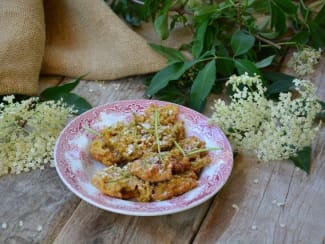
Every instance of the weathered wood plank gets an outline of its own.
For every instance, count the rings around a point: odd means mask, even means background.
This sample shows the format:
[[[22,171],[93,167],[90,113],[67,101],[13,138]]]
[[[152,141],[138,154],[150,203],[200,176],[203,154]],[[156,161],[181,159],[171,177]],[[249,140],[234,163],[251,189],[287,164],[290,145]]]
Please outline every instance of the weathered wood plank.
[[[0,177],[0,191],[2,195],[0,203],[0,243],[38,243],[40,242],[51,243],[56,236],[58,232],[71,215],[78,204],[81,201],[65,187],[60,180],[54,168],[48,168],[42,171],[38,170],[31,172],[18,175],[9,175]],[[140,77],[102,83],[94,81],[82,81],[75,91],[90,101],[93,106],[116,100],[126,99],[141,98],[144,90],[142,79]],[[7,223],[7,228],[1,229],[1,223]],[[24,226],[18,225],[21,220]],[[38,227],[41,226],[42,230],[38,231]],[[134,79],[131,83],[130,79]],[[69,78],[64,81],[69,81]]]
[[[137,76],[139,77],[134,77],[113,81],[81,81],[79,85],[76,87],[75,92],[79,95],[85,98],[94,106],[107,103],[121,100],[134,99],[144,99],[145,86],[143,83],[145,76]]]
[[[148,217],[135,217],[117,214],[101,210],[86,203],[82,202],[59,234],[54,243],[60,244],[61,243],[132,243],[150,244],[155,243],[189,243],[194,236],[209,206],[210,202],[206,202],[205,204],[181,213],[171,215]]]
[[[73,215],[56,238],[54,243],[152,243],[161,243],[162,240],[165,243],[189,243],[194,237],[209,206],[209,202],[195,208],[178,214],[155,217],[137,217],[125,216],[104,211],[89,205],[84,202],[80,204]],[[142,83],[143,77],[138,77],[127,83],[116,81],[104,83],[102,82],[82,82],[76,89],[77,93],[88,99],[88,101],[94,105],[125,99],[130,99],[143,98],[144,91],[145,87]]]
[[[55,169],[49,167],[42,171],[38,170],[18,175],[9,175],[0,177],[0,191],[2,195],[0,203],[0,224],[7,225],[7,228],[0,228],[0,243],[34,243],[53,240],[80,201],[77,197],[72,194],[61,182],[57,176]],[[49,87],[57,85],[62,81],[63,77],[55,76],[40,77],[40,92]]]
[[[325,171],[323,162],[325,162],[324,146],[325,130],[322,131],[316,141],[323,144],[314,150],[313,170],[309,177],[303,171],[295,169],[291,162],[283,161],[263,163],[257,163],[256,159],[247,155],[240,155],[236,158],[233,172],[227,184],[217,196],[196,238],[194,243],[237,243],[241,241],[251,243],[322,243],[325,237],[324,233],[325,225],[325,209],[324,205],[325,199],[324,186],[325,182],[323,178]]]
[[[61,182],[53,168],[48,168],[43,171],[35,171],[19,175],[11,175],[0,177],[0,191],[2,195],[0,203],[0,224],[7,223],[7,229],[0,228],[0,243],[53,243],[90,243],[192,243],[232,243],[236,242],[263,243],[322,243],[325,239],[324,233],[325,225],[325,184],[324,180],[325,170],[325,127],[314,141],[313,154],[313,169],[309,176],[294,167],[292,163],[287,161],[263,163],[259,163],[255,158],[247,154],[238,155],[235,160],[235,165],[231,176],[224,188],[219,192],[215,198],[198,207],[178,214],[156,217],[134,217],[121,215],[104,211],[89,205],[72,194]],[[136,77],[113,81],[104,82],[98,81],[81,81],[75,92],[84,97],[94,106],[118,100],[143,98],[145,87],[142,83],[144,77]],[[318,94],[324,99],[325,95],[325,63],[324,58],[314,78],[319,88]],[[211,111],[207,107],[205,114],[210,115]],[[214,100],[212,96],[209,105]],[[21,220],[23,225],[18,225]]]
[[[0,228],[0,243],[35,243],[53,240],[56,235],[80,201],[80,200],[71,193],[61,182],[54,168],[48,168],[42,171],[38,170],[18,175],[9,175],[0,177],[0,190],[1,194],[0,209],[0,225],[6,222],[7,228]]]
[[[323,243],[325,239],[325,191],[325,182],[324,178],[325,172],[325,130],[324,126],[313,142],[312,171],[308,176],[303,171],[299,170],[289,161],[281,161],[262,163],[258,163],[255,158],[247,154],[238,155],[235,160],[235,166],[229,181],[215,199],[208,214],[193,243],[236,243],[240,242],[249,243]],[[325,97],[325,61],[323,57],[322,63],[318,67],[318,71],[312,78],[318,87],[318,93],[323,101]]]

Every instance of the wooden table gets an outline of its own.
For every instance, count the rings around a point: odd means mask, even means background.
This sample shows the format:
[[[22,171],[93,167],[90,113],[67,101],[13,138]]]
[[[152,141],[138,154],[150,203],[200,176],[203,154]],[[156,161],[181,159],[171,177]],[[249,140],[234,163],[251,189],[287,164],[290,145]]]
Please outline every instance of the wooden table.
[[[226,184],[214,198],[195,208],[179,213],[165,216],[149,217],[135,217],[116,214],[99,209],[81,200],[67,189],[60,180],[54,168],[48,168],[42,171],[38,170],[20,175],[11,175],[0,177],[0,243],[138,243],[273,243],[325,243],[325,129],[323,128],[314,141],[312,170],[308,177],[303,171],[298,169],[289,161],[279,161],[263,163],[259,163],[252,155],[236,155],[232,173]],[[76,92],[89,100],[93,106],[119,100],[142,98],[145,88],[142,81],[145,77],[135,77],[114,81],[105,82],[91,81],[84,81],[76,88]],[[325,95],[325,58],[324,58],[313,78],[319,88],[319,94],[324,101]],[[207,105],[206,116],[212,114]]]

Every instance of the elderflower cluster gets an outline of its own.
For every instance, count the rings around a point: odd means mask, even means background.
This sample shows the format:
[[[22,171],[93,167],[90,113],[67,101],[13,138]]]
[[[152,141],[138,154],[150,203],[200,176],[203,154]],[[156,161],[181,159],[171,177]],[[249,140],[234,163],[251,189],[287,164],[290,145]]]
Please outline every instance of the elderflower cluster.
[[[56,139],[60,132],[64,127],[69,117],[76,112],[61,101],[56,102],[54,101],[39,102],[38,98],[34,97],[18,102],[14,102],[14,95],[3,97],[3,103],[0,103],[0,175],[11,173],[18,174],[22,172],[26,172],[32,169],[43,169],[46,164],[53,164],[53,157],[52,155]]]
[[[232,76],[226,84],[227,86],[231,85],[233,93],[231,96],[231,101],[228,105],[221,99],[216,100],[213,109],[214,111],[210,120],[212,124],[215,123],[225,132],[233,146],[235,151],[241,152],[249,150],[254,152],[261,161],[277,160],[286,159],[294,155],[305,146],[309,146],[321,125],[314,125],[316,115],[322,110],[321,106],[316,95],[316,88],[310,81],[295,79],[293,82],[297,93],[294,98],[292,92],[284,93],[280,93],[278,101],[268,100],[264,95],[265,89],[262,82],[258,76],[251,77],[246,74],[239,76]]]
[[[314,67],[319,61],[321,57],[321,49],[316,50],[310,47],[307,47],[303,49],[296,52],[294,52],[292,56],[288,62],[288,66],[294,70],[298,75],[302,77],[306,75],[312,74],[314,71]]]

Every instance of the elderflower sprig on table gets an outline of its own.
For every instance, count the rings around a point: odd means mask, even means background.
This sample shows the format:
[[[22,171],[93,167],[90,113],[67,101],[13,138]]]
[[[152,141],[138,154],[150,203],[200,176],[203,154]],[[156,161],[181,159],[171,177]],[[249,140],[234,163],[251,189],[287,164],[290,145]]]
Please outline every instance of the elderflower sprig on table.
[[[0,176],[5,174],[12,173],[18,174],[22,172],[26,172],[32,169],[43,169],[48,163],[53,164],[53,151],[56,139],[60,132],[64,127],[69,117],[76,112],[73,108],[68,106],[62,101],[50,101],[40,102],[38,97],[34,97],[18,102],[14,102],[15,97],[12,95],[10,96],[5,96],[0,104]]]
[[[310,81],[297,79],[293,80],[294,86],[294,92],[280,93],[277,101],[267,99],[264,94],[266,90],[261,79],[257,76],[251,77],[246,74],[239,76],[232,76],[226,84],[227,86],[231,86],[233,92],[230,103],[226,105],[225,101],[220,99],[216,100],[213,109],[213,113],[210,121],[217,124],[226,134],[237,152],[249,151],[253,151],[261,161],[277,160],[288,159],[296,155],[298,151],[305,147],[310,146],[313,139],[320,127],[320,123],[315,125],[315,120],[316,116],[322,109],[316,94],[316,88]]]
[[[289,59],[288,63],[288,67],[292,68],[294,72],[301,77],[311,74],[314,72],[314,66],[320,61],[321,55],[321,49],[315,49],[311,47],[306,47],[293,53],[292,57]]]

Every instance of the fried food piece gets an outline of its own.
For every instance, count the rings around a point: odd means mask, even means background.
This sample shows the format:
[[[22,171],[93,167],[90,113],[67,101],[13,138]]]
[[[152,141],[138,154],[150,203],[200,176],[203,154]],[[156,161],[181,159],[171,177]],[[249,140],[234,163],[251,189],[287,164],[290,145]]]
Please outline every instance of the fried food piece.
[[[166,105],[162,107],[158,107],[157,105],[151,105],[145,110],[143,115],[139,115],[134,117],[134,123],[141,126],[142,128],[138,133],[140,138],[138,143],[142,145],[142,142],[146,141],[147,147],[143,148],[143,150],[148,151],[152,151],[157,152],[157,147],[155,135],[155,112],[158,111],[159,120],[159,124],[157,130],[159,138],[161,151],[169,150],[173,146],[173,142],[184,138],[185,134],[184,121],[178,121],[177,118],[179,112],[177,107],[173,105]]]
[[[134,114],[133,118],[129,123],[119,122],[115,125],[106,128],[101,131],[101,135],[94,140],[90,146],[90,154],[96,159],[109,167],[95,174],[92,179],[92,183],[104,194],[117,198],[135,200],[142,202],[166,200],[184,193],[192,189],[197,185],[197,181],[201,169],[211,161],[205,146],[205,142],[194,136],[185,138],[185,131],[184,122],[177,120],[178,112],[178,107],[173,105],[167,105],[160,107],[151,104],[141,115]]]
[[[174,141],[178,141],[184,138],[185,137],[185,133],[184,122],[182,121],[178,122],[177,122],[172,126],[159,126],[158,131],[158,132],[160,143],[161,150],[167,150],[174,146]]]
[[[96,173],[92,178],[92,184],[100,190],[104,194],[114,197],[122,199],[136,199],[139,201],[146,202],[150,200],[151,193],[152,189],[151,190],[151,185],[130,174],[128,166],[120,167],[113,165],[108,167],[103,170]]]
[[[145,152],[157,152],[158,148],[155,131],[154,120],[154,109],[158,109],[161,113],[159,117],[159,125],[157,130],[159,138],[160,150],[165,151],[173,147],[174,141],[177,141],[185,137],[185,133],[184,122],[175,120],[178,114],[178,108],[172,105],[168,105],[163,107],[159,107],[152,105],[146,109],[143,115],[134,115],[132,121],[128,124],[121,122],[102,130],[100,138],[98,138],[90,145],[90,154],[97,160],[108,166],[114,164],[123,164],[140,158]]]
[[[197,183],[197,176],[195,172],[193,171],[187,171],[181,174],[175,175],[168,181],[161,182],[156,184],[154,187],[152,195],[152,199],[156,201],[166,200],[172,198],[172,197],[180,195],[196,187]]]
[[[121,157],[117,151],[112,151],[107,144],[102,138],[97,138],[93,140],[90,145],[90,153],[93,158],[99,161],[104,164],[104,165],[109,166],[116,163],[120,160]]]
[[[104,140],[107,145],[111,151],[117,152],[120,157],[118,163],[123,163],[127,162],[132,161],[142,156],[142,151],[137,149],[137,140],[136,136],[137,132],[135,126],[127,125],[119,121],[115,126],[108,127],[110,128],[105,128],[102,132]]]
[[[179,174],[184,172],[190,169],[191,168],[191,164],[189,158],[183,155],[181,151],[176,147],[175,147],[166,155],[166,159],[165,160],[169,162],[171,165],[173,174]]]
[[[145,181],[152,182],[156,182],[165,181],[171,179],[173,175],[172,174],[172,164],[166,160],[161,160],[158,153],[146,153],[142,158],[135,161],[130,164],[130,172],[134,175]]]
[[[207,155],[203,157],[198,157],[194,159],[193,158],[190,160],[191,164],[191,169],[195,171],[198,175],[199,174],[202,168],[203,168],[211,162],[211,158]]]
[[[208,151],[199,151],[200,149],[205,149],[206,147],[205,142],[201,141],[198,137],[192,136],[190,137],[185,138],[179,142],[180,147],[183,149],[191,165],[191,169],[198,173],[199,173],[200,170],[211,162],[211,159],[208,154]],[[198,151],[197,153],[194,152]]]
[[[138,116],[138,121],[141,122],[146,122],[153,125],[154,123],[154,115],[156,111],[158,112],[159,116],[159,121],[160,125],[166,125],[175,123],[177,121],[177,117],[179,113],[179,110],[177,106],[170,104],[164,105],[166,106],[158,106],[153,104],[146,108],[143,115]]]
[[[202,149],[206,148],[205,147],[205,142],[201,141],[198,137],[194,136],[189,136],[191,137],[187,137],[179,141],[178,143],[187,155],[195,150]],[[206,152],[203,152],[201,153],[198,154],[206,155],[208,153]],[[191,155],[193,156],[197,155],[195,154]]]

